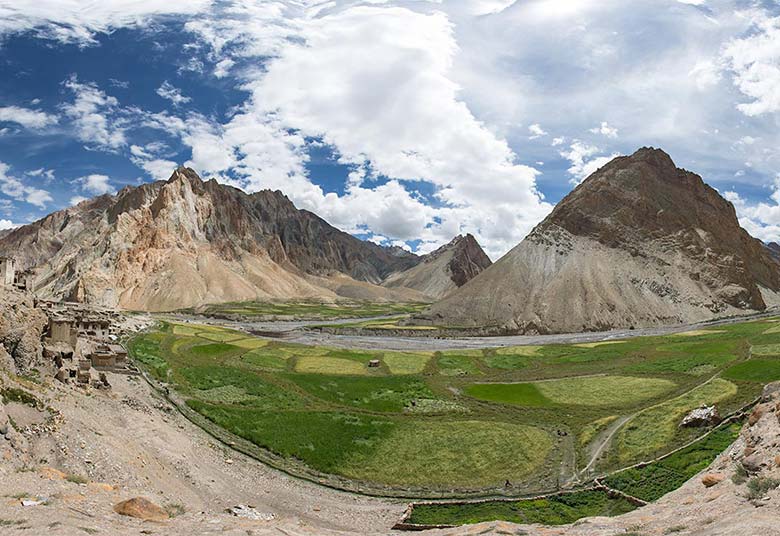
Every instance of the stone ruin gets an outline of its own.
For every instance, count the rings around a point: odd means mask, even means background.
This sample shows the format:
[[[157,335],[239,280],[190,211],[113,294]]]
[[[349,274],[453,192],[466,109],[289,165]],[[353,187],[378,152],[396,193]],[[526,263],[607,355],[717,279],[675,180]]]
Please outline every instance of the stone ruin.
[[[65,383],[73,383],[84,386],[90,385],[97,388],[111,388],[105,372],[133,373],[137,371],[129,365],[127,350],[117,342],[120,334],[118,326],[119,314],[113,311],[91,309],[81,304],[66,304],[45,304],[44,308],[49,316],[49,324],[44,336],[44,356],[51,359],[57,369],[55,378]],[[99,374],[96,379],[92,372],[93,368]]]
[[[17,271],[16,267],[15,258],[5,256],[0,258],[0,286],[5,287],[14,287],[22,291],[35,292],[35,272],[29,269],[20,271]]]

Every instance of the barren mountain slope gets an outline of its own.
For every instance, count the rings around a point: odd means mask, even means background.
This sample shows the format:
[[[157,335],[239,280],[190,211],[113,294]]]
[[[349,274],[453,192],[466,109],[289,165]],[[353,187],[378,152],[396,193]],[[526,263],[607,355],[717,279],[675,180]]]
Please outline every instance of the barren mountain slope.
[[[272,298],[335,298],[345,278],[355,282],[370,299],[421,299],[421,294],[405,289],[395,291],[377,286],[389,274],[418,264],[419,256],[362,241],[336,229],[312,213],[297,209],[281,192],[263,191],[250,195],[213,181],[203,182],[192,169],[179,168],[169,180],[124,189],[114,196],[105,195],[50,215],[0,238],[0,254],[15,255],[19,267],[35,269],[38,294],[44,297],[63,298],[131,309],[164,310],[212,302]]]
[[[670,157],[661,150],[644,148],[629,157],[618,157],[589,177],[557,205],[553,212],[510,252],[471,281],[433,306],[422,321],[449,326],[481,327],[495,331],[558,333],[700,321],[717,316],[764,309],[777,301],[780,288],[780,266],[763,245],[740,227],[733,206],[693,173],[676,168]]]
[[[424,256],[422,262],[404,271],[391,274],[382,284],[392,288],[401,287],[415,289],[434,299],[440,299],[453,290],[463,285],[475,277],[491,264],[491,261],[471,234],[457,236],[449,243]]]

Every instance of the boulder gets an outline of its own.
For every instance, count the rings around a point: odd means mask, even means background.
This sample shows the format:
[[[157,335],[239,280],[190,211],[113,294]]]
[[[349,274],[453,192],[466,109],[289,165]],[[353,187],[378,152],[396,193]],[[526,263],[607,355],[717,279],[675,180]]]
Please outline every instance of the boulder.
[[[693,410],[685,416],[680,425],[682,427],[700,427],[716,425],[721,422],[721,418],[717,409],[716,406],[702,407]]]
[[[753,425],[757,423],[764,414],[765,410],[764,406],[758,406],[753,409],[750,415],[748,421],[748,425],[752,427]]]
[[[708,488],[712,487],[718,484],[724,480],[725,476],[720,473],[709,473],[702,476],[701,481],[704,486]]]
[[[114,507],[114,511],[119,514],[149,521],[162,521],[167,520],[169,516],[166,511],[159,506],[144,498],[140,497],[136,497],[117,503]]]
[[[762,458],[756,454],[752,454],[744,458],[741,463],[745,470],[751,473],[755,473],[759,472],[763,463]]]

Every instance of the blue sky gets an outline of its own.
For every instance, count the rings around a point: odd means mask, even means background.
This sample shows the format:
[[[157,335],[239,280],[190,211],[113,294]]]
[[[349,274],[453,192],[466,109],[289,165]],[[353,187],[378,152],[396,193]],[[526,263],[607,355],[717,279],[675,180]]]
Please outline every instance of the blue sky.
[[[23,224],[97,194],[112,193],[126,185],[167,178],[179,163],[250,192],[265,188],[281,189],[298,205],[363,238],[429,251],[460,233],[473,232],[494,259],[519,242],[575,184],[611,158],[649,144],[667,150],[678,165],[699,173],[736,205],[743,226],[763,240],[780,240],[780,115],[780,8],[776,2],[708,0],[540,0],[275,2],[188,0],[0,0],[0,225]]]

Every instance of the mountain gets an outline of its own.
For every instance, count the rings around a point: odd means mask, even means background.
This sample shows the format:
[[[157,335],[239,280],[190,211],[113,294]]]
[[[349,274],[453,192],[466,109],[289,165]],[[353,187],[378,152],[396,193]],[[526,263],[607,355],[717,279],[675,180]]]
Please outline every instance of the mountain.
[[[138,310],[167,310],[214,302],[255,299],[332,298],[342,297],[381,300],[425,300],[421,291],[404,288],[386,288],[378,285],[390,274],[402,272],[420,263],[422,258],[397,248],[386,248],[356,238],[333,227],[313,213],[298,209],[281,192],[268,190],[250,194],[212,180],[204,183],[192,169],[178,168],[168,180],[125,188],[115,195],[104,195],[55,213],[0,237],[0,255],[15,256],[18,268],[34,269],[37,295],[46,298],[65,299]]]
[[[693,322],[714,317],[762,310],[780,302],[780,267],[762,243],[740,227],[733,206],[695,174],[677,167],[664,151],[644,147],[630,156],[616,158],[583,181],[518,245],[485,271],[434,305],[418,321],[450,326],[479,327],[489,332],[561,333]]]
[[[422,262],[406,270],[392,274],[382,283],[384,287],[395,288],[409,288],[417,290],[428,296],[437,299],[442,298],[453,290],[462,286],[491,265],[491,261],[471,234],[457,236],[449,243],[422,257]]]

